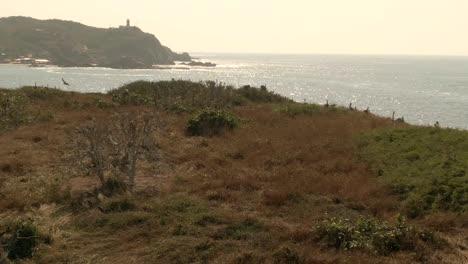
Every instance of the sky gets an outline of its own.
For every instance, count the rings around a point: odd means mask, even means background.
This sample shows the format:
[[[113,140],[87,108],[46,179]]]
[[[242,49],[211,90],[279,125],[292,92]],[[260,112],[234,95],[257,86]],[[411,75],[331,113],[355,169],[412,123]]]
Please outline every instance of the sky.
[[[115,27],[125,24],[126,18],[146,32],[152,33],[165,45],[179,52],[284,53],[323,54],[395,54],[434,55],[468,55],[468,0],[275,0],[87,0],[0,0],[0,17],[15,16],[29,16],[41,19],[55,18],[75,21],[95,27]]]

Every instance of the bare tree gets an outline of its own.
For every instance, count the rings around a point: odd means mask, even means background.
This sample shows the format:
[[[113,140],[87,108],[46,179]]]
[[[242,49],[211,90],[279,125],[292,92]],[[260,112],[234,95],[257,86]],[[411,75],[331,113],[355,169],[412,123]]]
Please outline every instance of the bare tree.
[[[104,185],[106,181],[105,174],[109,167],[109,157],[111,153],[111,149],[109,147],[109,142],[110,131],[105,123],[99,122],[94,118],[82,127],[78,129],[77,137],[73,149],[77,155],[76,156],[82,164],[85,164],[89,171],[98,177],[102,185]]]
[[[112,133],[110,139],[111,142],[114,147],[114,158],[112,162],[114,173],[118,173],[125,177],[130,191],[133,191],[135,184],[135,180],[137,167],[137,163],[140,159],[144,159],[154,161],[158,155],[157,148],[152,133],[155,128],[154,120],[154,116],[146,114],[134,116],[128,113],[122,113],[124,114],[114,115],[112,123]]]
[[[134,190],[138,161],[144,159],[152,161],[156,161],[159,154],[153,135],[156,128],[155,124],[156,116],[145,113],[116,113],[110,119],[104,120],[99,120],[93,119],[82,127],[78,129],[73,145],[74,157],[78,158],[82,165],[99,178],[101,185],[104,185],[110,176],[121,177],[125,182],[128,188],[132,192]]]

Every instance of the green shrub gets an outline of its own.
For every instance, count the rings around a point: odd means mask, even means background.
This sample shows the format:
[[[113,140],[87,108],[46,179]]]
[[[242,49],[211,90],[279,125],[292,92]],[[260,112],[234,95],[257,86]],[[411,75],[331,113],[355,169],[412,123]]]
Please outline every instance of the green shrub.
[[[234,105],[236,95],[232,86],[227,86],[221,83],[213,82],[209,81],[205,82],[195,82],[179,80],[173,80],[171,81],[166,81],[152,82],[140,81],[128,84],[118,89],[110,91],[109,94],[112,95],[114,101],[122,105],[154,105],[159,108],[169,111],[182,112],[190,112],[200,108],[213,107],[219,108],[222,107],[228,107]]]
[[[27,101],[25,97],[15,92],[6,91],[6,92],[0,91],[0,128],[8,128],[15,127],[23,123],[27,122],[27,117],[25,109],[26,101]]]
[[[232,86],[212,81],[198,82],[179,80],[166,81],[153,82],[141,81],[131,83],[109,92],[115,102],[122,105],[154,105],[161,109],[174,112],[193,112],[205,108],[217,108],[219,109],[242,105],[249,102],[270,103],[285,102],[290,102],[291,100],[267,90],[266,87],[258,88],[247,86],[236,89]]]
[[[436,243],[435,235],[426,232],[422,232],[408,225],[403,217],[399,218],[397,224],[393,225],[388,224],[369,217],[362,217],[356,222],[343,218],[332,218],[324,221],[316,230],[317,238],[331,247],[342,250],[362,249],[366,249],[381,255],[388,255],[395,252],[402,251],[414,251],[418,244],[427,242]],[[433,239],[424,239],[429,237]]]
[[[106,180],[100,189],[100,190],[104,195],[109,196],[126,193],[128,189],[127,183],[122,179],[118,177],[111,177],[107,179]]]
[[[4,249],[7,253],[7,257],[12,260],[16,260],[30,258],[32,257],[35,249],[39,241],[39,234],[37,228],[32,222],[26,221],[24,222],[19,222],[10,224],[6,227],[6,231],[1,232],[0,237],[0,244],[3,244]]]
[[[259,88],[251,87],[250,85],[246,85],[236,90],[236,93],[243,97],[252,102],[261,103],[276,103],[287,102],[291,102],[293,101],[289,99],[270,91],[265,87],[267,86],[261,86],[259,90]]]
[[[390,186],[395,194],[399,195],[403,201],[404,210],[409,217],[417,217],[431,211],[446,211],[467,212],[468,206],[468,131],[435,128],[431,127],[412,127],[396,128],[379,130],[361,137],[358,145],[360,158],[370,163],[376,174],[380,176],[380,180]]]
[[[237,126],[237,124],[234,117],[228,113],[220,110],[205,110],[200,112],[188,121],[186,128],[187,135],[192,136],[211,136],[218,135],[227,130],[231,130]]]

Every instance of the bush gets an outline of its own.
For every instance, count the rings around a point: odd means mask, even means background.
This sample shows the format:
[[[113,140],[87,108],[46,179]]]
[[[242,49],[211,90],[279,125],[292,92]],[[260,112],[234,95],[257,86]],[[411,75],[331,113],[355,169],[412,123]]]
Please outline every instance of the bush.
[[[394,252],[403,251],[414,251],[418,244],[427,242],[438,243],[433,234],[420,231],[408,225],[403,217],[400,217],[397,224],[392,226],[369,217],[361,217],[357,222],[353,222],[348,219],[340,218],[332,218],[324,221],[316,230],[317,238],[331,247],[342,250],[361,249],[367,249],[381,255],[388,255]],[[426,239],[426,237],[432,237],[432,239]]]
[[[403,201],[403,209],[409,217],[417,217],[431,211],[447,211],[464,212],[468,211],[468,171],[467,167],[468,153],[468,131],[435,128],[431,127],[404,127],[379,130],[361,137],[359,144],[360,157],[371,164],[373,169],[383,182],[391,186],[394,193],[399,195]]]
[[[197,109],[209,107],[228,107],[234,105],[237,96],[234,91],[234,87],[211,81],[203,82],[195,82],[179,80],[152,82],[140,81],[128,84],[118,89],[109,92],[115,102],[124,105],[154,105],[159,108],[169,111],[180,112],[191,112]]]
[[[27,118],[25,110],[26,101],[25,97],[13,92],[4,92],[0,91],[0,128],[8,128],[15,127],[25,122],[27,122]]]
[[[126,193],[128,188],[127,184],[122,178],[118,177],[109,177],[108,180],[107,178],[101,187],[100,190],[105,196],[113,196],[113,195]]]
[[[292,100],[269,91],[263,86],[260,88],[246,86],[236,89],[232,86],[221,83],[211,81],[199,82],[195,82],[180,80],[172,80],[170,81],[164,81],[154,82],[140,81],[128,84],[122,87],[109,92],[113,99],[113,101],[122,105],[154,105],[159,108],[173,112],[193,112],[205,108],[227,108],[244,104],[248,102],[266,103],[289,102]]]
[[[79,161],[78,165],[97,176],[102,186],[101,190],[105,195],[109,196],[115,193],[121,193],[127,190],[133,192],[136,180],[136,174],[137,166],[140,160],[146,160],[152,162],[158,161],[158,148],[153,136],[156,118],[152,115],[147,113],[129,112],[131,113],[117,113],[113,114],[111,119],[105,120],[99,120],[93,119],[88,122],[76,130],[75,135],[69,137],[72,162]]]
[[[251,87],[250,85],[246,85],[236,90],[237,93],[244,98],[252,102],[261,103],[276,103],[287,102],[291,102],[293,101],[289,99],[270,91],[265,87],[267,86],[261,86],[260,90],[259,88]]]
[[[4,249],[7,253],[7,257],[12,260],[16,260],[30,258],[33,256],[34,250],[38,243],[39,238],[39,234],[37,228],[33,223],[29,222],[21,222],[17,223],[14,223],[6,227],[6,231],[1,232],[0,239],[0,244],[4,245]]]
[[[231,115],[223,111],[217,110],[204,110],[199,113],[189,120],[187,124],[186,131],[187,135],[192,136],[211,136],[218,135],[222,133],[226,130],[230,130],[234,129],[237,125],[235,118]]]

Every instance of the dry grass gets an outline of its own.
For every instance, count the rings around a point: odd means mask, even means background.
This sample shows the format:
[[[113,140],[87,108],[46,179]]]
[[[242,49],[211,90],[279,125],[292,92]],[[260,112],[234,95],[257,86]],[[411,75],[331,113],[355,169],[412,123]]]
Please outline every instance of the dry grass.
[[[357,112],[338,111],[292,117],[277,111],[270,105],[246,105],[230,109],[240,120],[239,128],[218,137],[185,137],[184,128],[191,115],[159,112],[161,119],[165,121],[164,129],[154,134],[162,155],[156,172],[152,164],[145,162],[138,164],[135,194],[130,201],[125,198],[97,199],[98,206],[78,211],[72,210],[70,204],[84,193],[92,192],[97,184],[96,178],[74,168],[73,161],[67,158],[67,139],[76,128],[92,116],[110,117],[114,109],[97,107],[94,103],[97,99],[111,103],[109,96],[73,94],[64,98],[57,97],[51,105],[39,100],[28,107],[54,111],[53,120],[24,125],[14,130],[3,131],[0,135],[0,209],[4,215],[26,216],[35,219],[42,228],[52,228],[55,240],[51,245],[40,247],[31,263],[415,263],[423,261],[430,263],[462,263],[466,249],[441,250],[423,257],[421,253],[405,252],[387,257],[383,257],[361,251],[337,252],[324,247],[314,239],[313,229],[319,221],[330,216],[357,217],[361,215],[373,215],[384,220],[393,220],[398,213],[399,203],[396,197],[389,194],[389,189],[380,183],[368,166],[357,158],[355,139],[362,133],[373,129],[392,125],[390,120]],[[460,221],[460,216],[441,213],[424,219],[414,220],[412,224],[431,227],[447,236],[457,232],[460,239],[452,243],[461,246],[467,235],[467,225]],[[155,111],[151,106],[125,106],[118,109],[124,111],[144,110]]]
[[[192,163],[197,170],[199,178],[194,179],[193,192],[216,189],[252,191],[265,190],[264,195],[267,204],[282,204],[293,196],[308,194],[322,194],[342,200],[351,201],[373,209],[378,213],[392,210],[392,201],[385,189],[377,183],[365,164],[358,162],[354,155],[354,137],[363,131],[370,129],[375,125],[388,125],[390,121],[374,117],[370,118],[359,114],[341,113],[328,113],[323,115],[288,118],[281,114],[273,112],[270,107],[237,109],[237,114],[246,121],[237,132],[228,134],[223,137],[210,139],[207,147],[198,147],[195,142],[194,149],[184,149],[180,156],[179,161]]]

